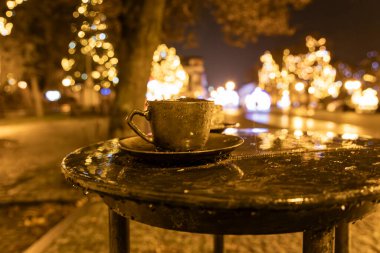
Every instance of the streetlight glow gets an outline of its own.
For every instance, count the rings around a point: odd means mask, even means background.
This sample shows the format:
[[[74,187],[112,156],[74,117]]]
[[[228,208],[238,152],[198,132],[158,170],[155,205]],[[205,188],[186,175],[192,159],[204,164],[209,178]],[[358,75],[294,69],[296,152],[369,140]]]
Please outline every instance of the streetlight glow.
[[[231,81],[227,81],[225,85],[226,89],[229,90],[234,90],[236,86],[235,82]]]
[[[347,80],[344,84],[345,89],[350,92],[353,92],[354,90],[358,90],[360,89],[362,85],[360,81],[358,80]]]
[[[21,89],[26,89],[28,85],[27,82],[23,81],[19,81],[18,83],[18,87]]]
[[[305,87],[305,84],[302,82],[297,82],[295,85],[295,89],[299,92],[303,91]]]

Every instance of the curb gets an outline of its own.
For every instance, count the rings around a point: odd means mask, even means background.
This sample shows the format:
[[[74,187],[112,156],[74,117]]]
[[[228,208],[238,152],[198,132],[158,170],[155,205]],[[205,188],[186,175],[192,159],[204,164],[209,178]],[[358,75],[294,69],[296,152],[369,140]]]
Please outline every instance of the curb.
[[[91,206],[96,204],[98,202],[87,202],[81,207],[77,209],[63,220],[57,224],[39,239],[30,246],[25,250],[24,249],[23,253],[42,253],[52,244],[54,240],[60,236],[80,217],[88,213],[89,210]]]

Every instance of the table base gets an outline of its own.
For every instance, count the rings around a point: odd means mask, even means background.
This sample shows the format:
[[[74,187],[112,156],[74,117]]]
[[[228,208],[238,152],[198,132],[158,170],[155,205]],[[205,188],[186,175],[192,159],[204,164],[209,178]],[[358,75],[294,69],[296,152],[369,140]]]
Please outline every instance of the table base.
[[[347,223],[341,222],[335,229],[335,253],[347,253],[349,252],[350,244],[350,233],[349,224]]]
[[[109,243],[110,253],[129,253],[130,251],[130,238],[129,223],[129,219],[124,217],[109,209]]]
[[[334,253],[334,230],[335,232],[335,253],[349,253],[349,224],[342,222],[336,229],[332,228],[328,228],[316,231],[310,230],[303,232],[303,253]],[[109,209],[109,233],[110,253],[130,253],[130,242],[129,219],[124,217]],[[223,253],[224,249],[224,235],[214,235],[214,253]]]

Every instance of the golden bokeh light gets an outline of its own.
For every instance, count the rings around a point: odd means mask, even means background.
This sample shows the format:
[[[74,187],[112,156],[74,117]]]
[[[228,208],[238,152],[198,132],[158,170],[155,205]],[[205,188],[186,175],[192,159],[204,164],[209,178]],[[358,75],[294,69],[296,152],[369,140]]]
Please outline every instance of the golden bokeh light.
[[[70,86],[72,91],[78,91],[83,90],[76,87],[81,87],[82,82],[79,82],[74,89],[75,79],[85,80],[85,84],[92,86],[94,90],[99,91],[103,88],[111,88],[111,83],[115,84],[118,83],[117,72],[117,68],[118,60],[115,56],[113,45],[107,41],[108,37],[106,31],[107,25],[105,22],[107,18],[96,6],[103,2],[100,0],[82,0],[80,4],[73,13],[73,17],[79,21],[71,27],[73,32],[76,36],[76,39],[70,42],[68,48],[68,53],[71,55],[70,58],[63,58],[61,62],[62,68],[67,72],[74,72],[69,76],[72,76],[74,83],[69,83],[66,78],[62,81],[62,85],[68,87]],[[73,68],[83,67],[80,71]]]

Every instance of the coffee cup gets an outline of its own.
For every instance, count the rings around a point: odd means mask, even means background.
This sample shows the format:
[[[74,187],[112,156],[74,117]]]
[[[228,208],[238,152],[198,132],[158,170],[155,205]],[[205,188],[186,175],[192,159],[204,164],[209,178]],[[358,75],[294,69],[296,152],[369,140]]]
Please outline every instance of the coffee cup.
[[[144,140],[155,145],[158,150],[173,151],[178,152],[198,150],[202,149],[205,145],[209,137],[210,131],[210,126],[214,105],[213,101],[191,98],[180,98],[182,99],[170,100],[148,101],[147,111],[133,110],[126,120],[131,129]],[[139,129],[133,121],[135,115],[143,116],[150,124],[152,136],[149,136]]]

